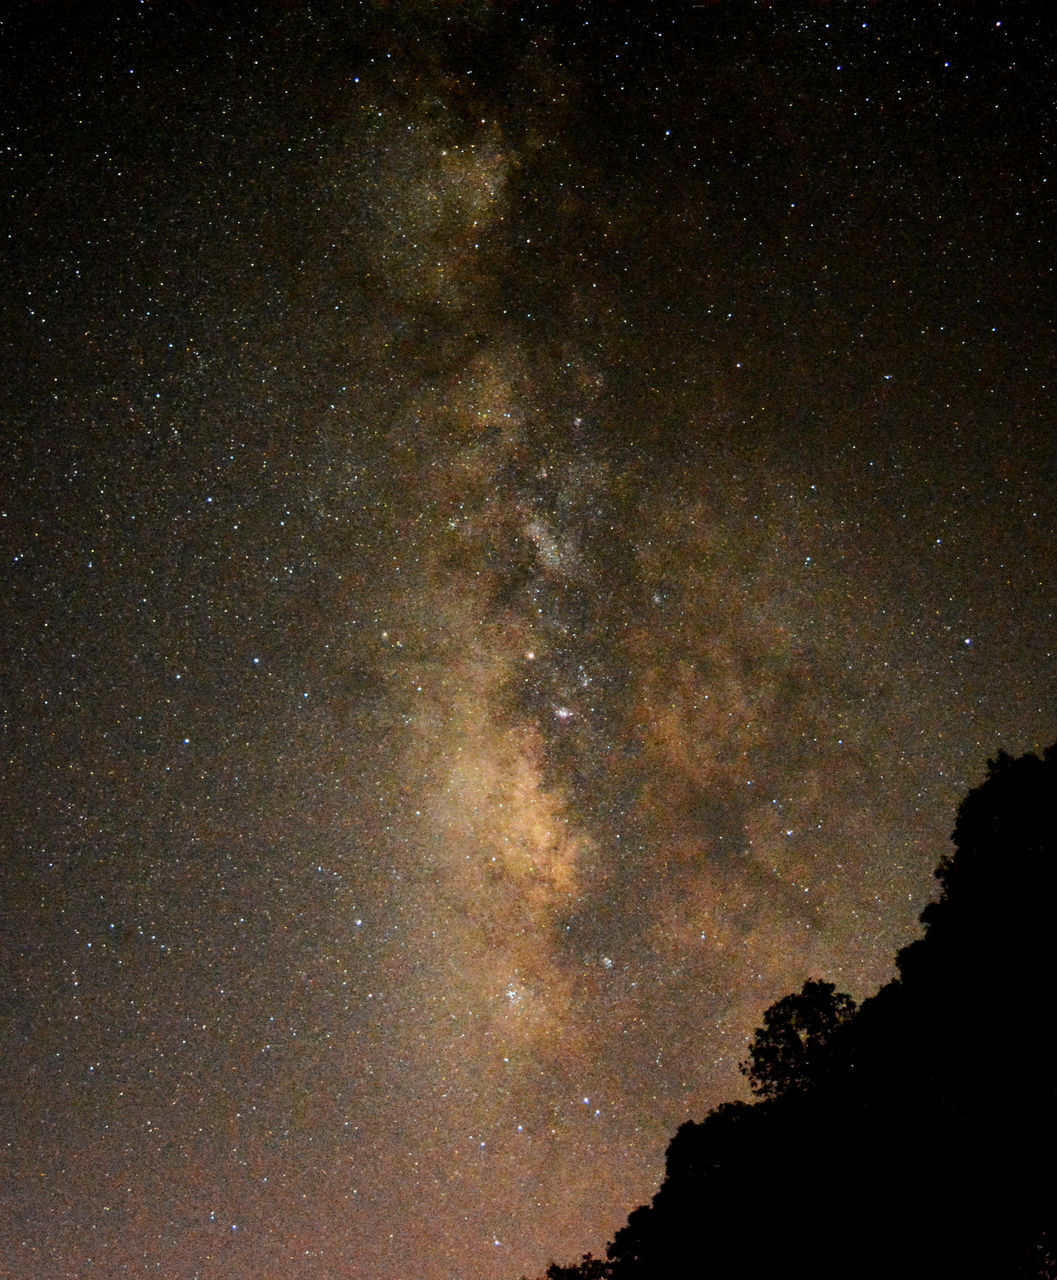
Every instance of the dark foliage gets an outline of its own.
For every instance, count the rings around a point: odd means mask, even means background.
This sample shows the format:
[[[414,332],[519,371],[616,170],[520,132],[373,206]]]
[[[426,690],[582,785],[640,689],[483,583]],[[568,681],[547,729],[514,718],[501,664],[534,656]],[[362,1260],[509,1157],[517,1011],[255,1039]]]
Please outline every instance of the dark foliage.
[[[552,1261],[546,1272],[546,1280],[605,1280],[612,1275],[612,1264],[604,1259],[595,1258],[591,1253],[586,1253],[581,1259],[579,1263],[572,1266],[563,1266]]]
[[[856,1011],[855,1001],[846,994],[838,992],[832,983],[808,980],[799,993],[784,997],[765,1012],[762,1026],[756,1033],[749,1049],[749,1058],[739,1066],[755,1095],[764,1098],[774,1098],[805,1091],[822,1083],[824,1077],[840,1063],[841,1030]]]
[[[859,1008],[827,982],[811,981],[767,1010],[742,1068],[758,1101],[721,1105],[700,1123],[683,1124],[669,1146],[665,1180],[651,1204],[635,1210],[609,1246],[607,1263],[586,1256],[579,1265],[548,1270],[549,1280],[736,1280],[802,1274],[821,1280],[1057,1279],[1057,1074],[1045,1041],[1057,990],[1053,921],[1057,907],[1057,746],[1039,756],[999,757],[959,808],[952,852],[936,869],[941,894],[921,915],[925,935],[898,954],[899,976]]]

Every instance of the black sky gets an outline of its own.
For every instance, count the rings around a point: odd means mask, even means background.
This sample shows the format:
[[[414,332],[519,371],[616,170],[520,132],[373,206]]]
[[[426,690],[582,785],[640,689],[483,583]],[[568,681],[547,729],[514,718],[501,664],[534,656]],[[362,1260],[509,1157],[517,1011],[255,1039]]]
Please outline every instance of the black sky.
[[[1053,244],[1054,36],[1041,5],[423,3],[97,6],[46,2],[6,6],[3,41],[0,408],[3,436],[1,1253],[14,1280],[121,1275],[500,1279],[600,1245],[655,1185],[673,1129],[744,1088],[735,1066],[764,1007],[813,975],[868,995],[914,930],[959,799],[1000,746],[1016,754],[1054,739],[1055,495]]]

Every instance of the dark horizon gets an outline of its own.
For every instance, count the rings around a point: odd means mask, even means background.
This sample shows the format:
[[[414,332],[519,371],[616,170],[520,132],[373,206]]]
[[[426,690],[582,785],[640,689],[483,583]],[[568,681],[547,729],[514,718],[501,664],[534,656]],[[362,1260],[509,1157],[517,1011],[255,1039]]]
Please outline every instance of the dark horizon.
[[[943,1275],[967,1280],[1053,1280],[1057,1273],[1057,1199],[1050,1159],[1057,1134],[1057,1111],[1045,1029],[1054,983],[1051,918],[1057,894],[1057,744],[1016,759],[1002,752],[988,763],[987,777],[959,805],[950,851],[937,864],[938,893],[921,914],[922,933],[896,956],[897,975],[860,1005],[829,982],[811,979],[767,1008],[739,1068],[750,1084],[753,1102],[724,1102],[699,1123],[685,1122],[667,1146],[664,1181],[650,1203],[633,1209],[600,1258],[588,1253],[575,1264],[550,1263],[544,1280],[668,1280],[704,1276],[720,1280],[767,1280],[780,1272],[809,1273],[816,1279],[930,1280]]]

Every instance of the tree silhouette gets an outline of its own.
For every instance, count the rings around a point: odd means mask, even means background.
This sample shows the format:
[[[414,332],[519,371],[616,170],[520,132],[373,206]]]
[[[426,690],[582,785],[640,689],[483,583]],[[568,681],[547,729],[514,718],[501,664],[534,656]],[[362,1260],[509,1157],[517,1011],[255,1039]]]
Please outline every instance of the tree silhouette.
[[[1038,756],[999,756],[959,808],[951,853],[935,871],[941,893],[921,914],[925,934],[896,957],[899,976],[858,1007],[830,983],[814,980],[769,1007],[742,1063],[756,1101],[721,1105],[699,1123],[685,1123],[670,1142],[664,1181],[650,1204],[636,1209],[608,1247],[606,1262],[587,1255],[571,1269],[552,1264],[547,1280],[751,1280],[801,1272],[823,1280],[1057,1280],[1057,1078],[1047,1037],[1057,988],[1057,746]]]
[[[748,1059],[738,1065],[755,1095],[762,1098],[777,1098],[793,1092],[801,1092],[822,1081],[833,1063],[840,1030],[854,1015],[857,1006],[851,996],[836,991],[834,984],[816,980],[806,981],[800,992],[783,997],[764,1012],[762,1026],[756,1033],[750,1045]]]

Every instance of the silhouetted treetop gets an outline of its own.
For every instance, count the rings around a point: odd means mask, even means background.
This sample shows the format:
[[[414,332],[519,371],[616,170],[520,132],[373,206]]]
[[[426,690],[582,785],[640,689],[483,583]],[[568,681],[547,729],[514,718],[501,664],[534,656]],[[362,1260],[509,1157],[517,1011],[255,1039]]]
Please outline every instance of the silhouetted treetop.
[[[579,1263],[567,1267],[554,1262],[549,1265],[545,1274],[547,1280],[608,1280],[612,1273],[611,1264],[604,1259],[596,1258],[590,1252],[583,1255]]]
[[[800,992],[783,997],[764,1012],[762,1027],[758,1029],[750,1045],[748,1059],[738,1066],[757,1098],[775,1098],[806,1090],[822,1081],[832,1063],[837,1033],[854,1015],[857,1006],[851,996],[836,991],[834,984],[815,980],[805,982]]]
[[[952,837],[956,852],[942,859],[934,874],[942,887],[939,898],[926,906],[920,917],[926,928],[925,936],[900,952],[897,962],[902,978],[923,977],[926,969],[989,965],[995,981],[1013,964],[1022,971],[1035,963],[1039,949],[1048,946],[1039,929],[1051,919],[1057,892],[1057,747],[1049,747],[1041,757],[1031,753],[1015,759],[1004,752],[988,763],[987,779],[968,794],[960,806]],[[985,936],[991,941],[990,949],[979,945]]]
[[[1057,875],[1054,859],[1057,830],[1057,749],[1050,747],[1041,758],[1031,753],[1016,759],[1003,752],[989,762],[986,782],[969,792],[959,809],[952,838],[956,848],[955,854],[942,860],[935,874],[943,889],[942,901],[950,901],[964,893],[968,894],[992,883],[997,876],[1004,877],[1009,891],[1016,888],[1009,881],[1010,874],[1043,875],[1051,888]]]

